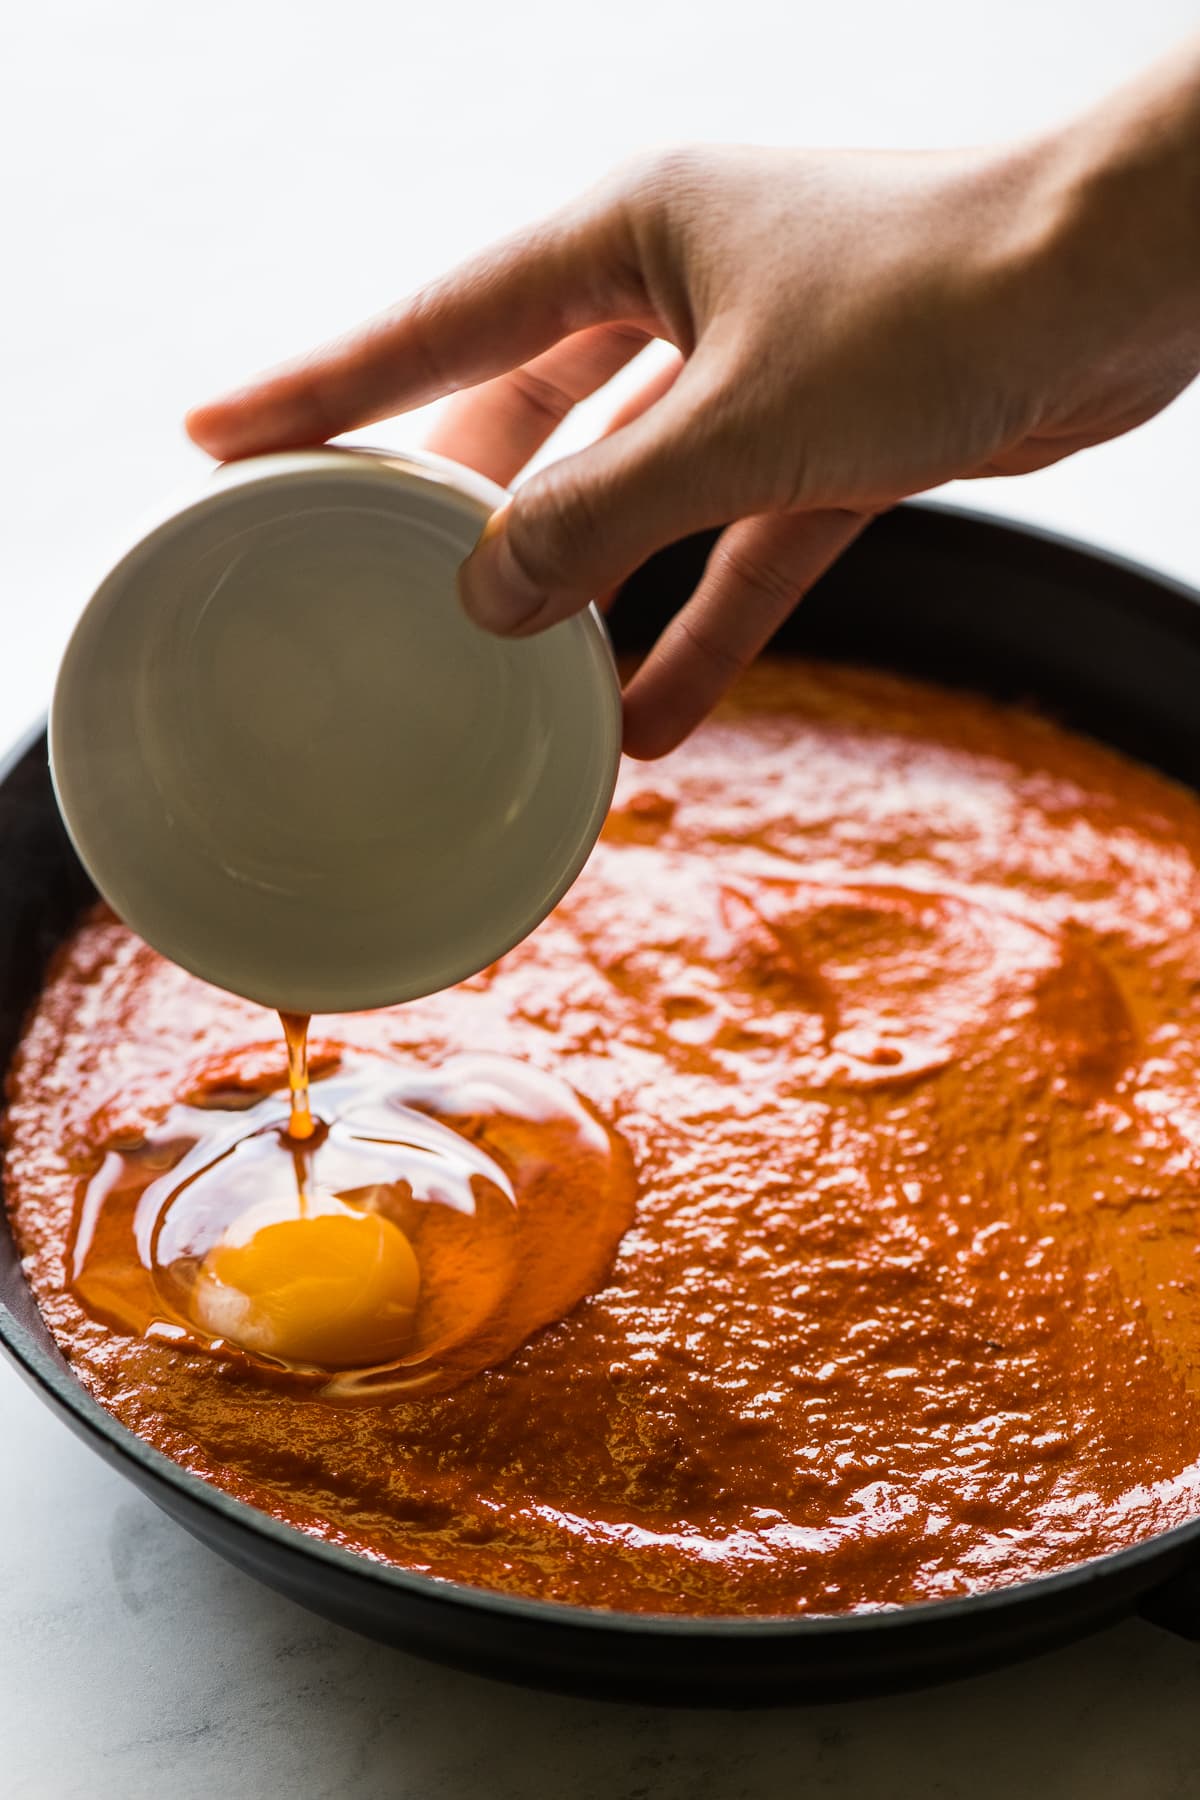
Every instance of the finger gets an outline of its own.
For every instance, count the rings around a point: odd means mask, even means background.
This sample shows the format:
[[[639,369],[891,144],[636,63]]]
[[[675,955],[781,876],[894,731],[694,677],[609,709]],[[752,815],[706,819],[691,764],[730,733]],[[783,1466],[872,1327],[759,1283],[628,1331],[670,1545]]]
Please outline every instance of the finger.
[[[709,404],[713,389],[694,356],[668,394],[633,424],[550,466],[524,484],[507,507],[492,517],[476,549],[460,570],[460,591],[465,609],[482,627],[508,635],[530,635],[582,609],[594,595],[616,585],[662,545],[746,510],[739,493],[744,465],[721,443],[720,405]]]
[[[630,755],[647,760],[669,752],[701,721],[764,646],[808,589],[864,528],[869,515],[833,509],[801,514],[772,514],[746,519],[729,527],[718,540],[694,594],[670,623],[631,682],[625,696],[624,748]]]
[[[589,328],[570,337],[535,359],[454,399],[428,436],[428,448],[474,469],[506,487],[579,402],[595,392],[647,345],[650,333],[638,326],[616,324]]]
[[[612,202],[564,212],[537,229],[524,231],[470,261],[399,306],[306,357],[260,377],[234,393],[192,411],[186,429],[200,446],[222,459],[315,442],[423,404],[522,364],[563,338],[593,324],[616,319],[639,320],[649,309],[636,279],[636,253],[628,239],[627,210]]]
[[[616,409],[609,420],[602,435],[609,436],[640,418],[673,387],[684,366],[683,358],[677,352]]]
[[[617,409],[609,420],[602,435],[609,436],[640,418],[673,387],[684,365],[684,359],[677,354],[660,368]],[[620,591],[619,584],[609,586],[595,595],[595,603],[602,613],[608,613]]]

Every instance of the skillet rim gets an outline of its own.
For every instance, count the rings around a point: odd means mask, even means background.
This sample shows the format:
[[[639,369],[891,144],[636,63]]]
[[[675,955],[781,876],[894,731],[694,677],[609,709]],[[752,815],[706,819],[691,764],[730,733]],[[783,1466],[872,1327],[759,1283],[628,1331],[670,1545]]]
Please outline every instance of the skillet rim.
[[[451,1610],[485,1614],[534,1626],[671,1641],[848,1641],[932,1630],[1042,1602],[1127,1575],[1136,1578],[1121,1585],[1146,1595],[1180,1571],[1188,1560],[1185,1553],[1200,1543],[1200,1515],[1138,1542],[1035,1577],[948,1598],[842,1613],[731,1615],[632,1612],[515,1595],[414,1572],[329,1544],[235,1497],[178,1464],[123,1425],[89,1393],[64,1359],[61,1365],[37,1343],[4,1302],[0,1301],[0,1347],[29,1385],[90,1444],[124,1475],[123,1462],[140,1471],[142,1489],[164,1486],[188,1507],[211,1512],[228,1528],[264,1544],[267,1553],[309,1561],[346,1580]],[[1190,614],[1192,631],[1200,639],[1200,590],[1149,565],[1050,528],[954,502],[920,499],[893,510],[940,516],[1104,567],[1149,589],[1162,612],[1165,603],[1180,624]],[[0,786],[47,735],[44,716],[26,728],[0,756]],[[7,1211],[0,1207],[0,1231],[12,1237]],[[1136,1572],[1149,1563],[1154,1573],[1139,1584]]]

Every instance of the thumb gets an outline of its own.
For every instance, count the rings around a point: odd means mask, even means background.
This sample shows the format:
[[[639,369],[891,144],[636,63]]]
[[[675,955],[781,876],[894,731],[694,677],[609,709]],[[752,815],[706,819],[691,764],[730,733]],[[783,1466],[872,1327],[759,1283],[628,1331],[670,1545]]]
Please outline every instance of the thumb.
[[[459,583],[464,607],[476,624],[505,636],[531,635],[583,609],[596,594],[615,587],[659,548],[687,534],[724,522],[742,507],[727,474],[731,464],[714,442],[717,407],[705,405],[704,385],[688,366],[666,395],[632,423],[531,478],[489,522],[476,549],[460,570]]]

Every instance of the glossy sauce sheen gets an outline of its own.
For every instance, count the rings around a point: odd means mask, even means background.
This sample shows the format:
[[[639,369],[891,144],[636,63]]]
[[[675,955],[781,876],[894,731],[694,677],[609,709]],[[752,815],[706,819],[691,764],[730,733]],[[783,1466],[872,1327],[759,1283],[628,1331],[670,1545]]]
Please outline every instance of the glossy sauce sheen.
[[[244,1355],[130,1336],[80,1304],[80,1223],[103,1156],[123,1159],[121,1128],[148,1145],[230,1089],[286,1123],[281,1056],[263,1014],[170,968],[105,915],[87,921],[61,955],[26,1033],[11,1082],[6,1184],[31,1283],[81,1378],[127,1424],[206,1478],[329,1541],[432,1574],[512,1591],[641,1610],[789,1614],[892,1605],[1009,1582],[1138,1540],[1200,1509],[1200,804],[1167,781],[1031,717],[882,676],[777,665],[755,670],[723,712],[662,766],[625,768],[605,837],[575,890],[533,938],[472,982],[389,1014],[319,1021],[313,1098],[372,1069],[406,1107],[427,1079],[447,1083],[431,1113],[454,1131],[454,1058],[510,1058],[584,1097],[583,1116],[634,1155],[638,1211],[610,1268],[599,1247],[578,1305],[547,1304],[559,1252],[592,1218],[585,1181],[544,1177],[509,1217],[515,1261],[554,1319],[499,1362],[439,1391],[350,1401]],[[493,1139],[475,1145],[510,1172],[508,1153]]]
[[[191,1349],[253,1357],[277,1382],[345,1400],[447,1388],[508,1355],[535,1330],[563,1315],[604,1277],[633,1212],[634,1184],[628,1149],[555,1077],[495,1055],[452,1055],[434,1072],[321,1042],[311,1059],[320,1075],[309,1090],[306,1020],[289,1027],[287,1065],[269,1043],[199,1061],[167,1105],[170,1077],[160,1070],[141,1093],[126,1090],[89,1120],[76,1153],[82,1173],[68,1254],[70,1290],[90,1317],[116,1330]]]

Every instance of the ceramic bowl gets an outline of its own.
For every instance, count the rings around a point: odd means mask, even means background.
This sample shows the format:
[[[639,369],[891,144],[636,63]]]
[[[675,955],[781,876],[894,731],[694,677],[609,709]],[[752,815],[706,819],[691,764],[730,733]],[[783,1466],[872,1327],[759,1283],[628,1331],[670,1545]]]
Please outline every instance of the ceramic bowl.
[[[455,572],[506,493],[444,459],[324,447],[229,464],[146,532],[103,577],[75,629],[59,672],[50,719],[51,768],[60,808],[80,859],[112,908],[159,952],[206,980],[270,1007],[307,1013],[375,1008],[444,988],[486,967],[539,924],[578,875],[605,819],[620,755],[620,695],[606,630],[594,608],[531,639],[504,641],[472,625],[456,598]]]

